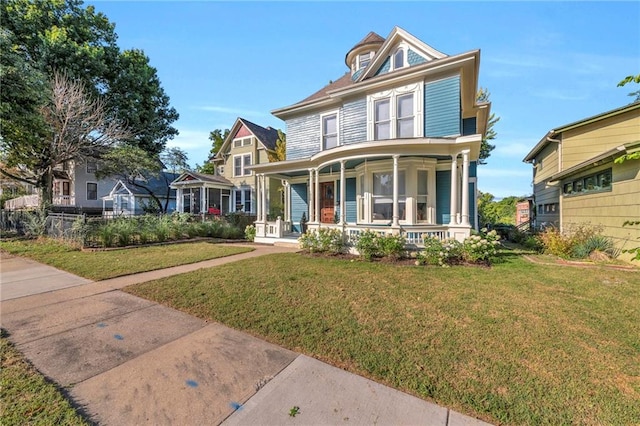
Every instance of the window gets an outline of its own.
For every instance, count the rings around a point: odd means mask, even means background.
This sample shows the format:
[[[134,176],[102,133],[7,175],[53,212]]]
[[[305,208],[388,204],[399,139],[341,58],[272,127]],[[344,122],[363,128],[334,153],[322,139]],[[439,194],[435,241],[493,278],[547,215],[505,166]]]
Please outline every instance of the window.
[[[413,94],[408,94],[397,97],[397,138],[406,138],[414,136],[414,119],[413,98]]]
[[[234,141],[234,147],[236,148],[244,146],[250,146],[252,143],[252,138],[250,137],[246,137],[248,138],[236,139]]]
[[[382,140],[391,138],[390,131],[390,99],[383,99],[381,100],[375,101],[375,118],[374,127],[375,125],[374,138],[376,140]]]
[[[359,55],[358,60],[358,70],[366,67],[369,65],[371,58],[371,52],[370,52]]]
[[[421,83],[404,86],[374,94],[368,96],[368,123],[367,134],[368,140],[382,140],[402,138],[410,138],[422,136],[424,116],[420,102],[423,97],[424,85]]]
[[[87,185],[87,200],[97,200],[97,183],[92,183],[88,182]]]
[[[222,176],[224,175],[224,165],[220,165],[215,168],[216,172],[217,175]]]
[[[393,215],[393,172],[383,172],[377,173],[373,172],[373,220],[391,220]],[[405,205],[405,175],[404,171],[398,171],[398,177],[399,213],[400,219],[404,219]]]
[[[417,221],[428,221],[427,207],[428,207],[427,201],[428,191],[428,172],[425,170],[417,170],[417,177],[418,180],[417,185],[418,189],[417,196]]]
[[[251,189],[238,189],[234,191],[235,211],[240,212],[251,213],[252,202],[251,197]]]
[[[395,53],[393,56],[393,69],[397,69],[401,68],[405,66],[404,56],[404,50],[403,48],[399,48]]]
[[[338,121],[336,112],[331,114],[322,116],[322,149],[324,150],[332,148],[338,146]]]
[[[597,191],[610,190],[612,179],[611,168],[598,173],[583,177],[577,178],[563,184],[563,195],[578,195]]]
[[[251,175],[251,171],[246,168],[251,165],[251,154],[245,154],[243,155],[234,156],[234,177]]]
[[[89,160],[86,164],[86,172],[89,173],[96,173],[97,169],[97,165],[96,161],[94,161]]]

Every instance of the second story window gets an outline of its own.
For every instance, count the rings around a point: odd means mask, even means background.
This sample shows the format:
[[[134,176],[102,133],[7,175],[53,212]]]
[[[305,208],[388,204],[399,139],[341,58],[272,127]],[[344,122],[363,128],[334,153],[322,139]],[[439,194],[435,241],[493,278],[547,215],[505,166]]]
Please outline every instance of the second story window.
[[[96,173],[97,169],[97,165],[96,161],[94,161],[88,160],[86,164],[86,172],[89,173]]]
[[[414,136],[414,117],[413,98],[413,94],[408,94],[397,97],[397,138],[406,138]]]
[[[234,177],[245,176],[251,175],[251,171],[246,168],[251,165],[251,154],[245,154],[243,155],[234,156]]]
[[[390,123],[391,119],[390,114],[390,98],[375,101],[374,106],[375,119],[374,126],[374,139],[376,140],[391,139],[391,134],[390,132],[391,128]]]
[[[337,113],[330,113],[332,114],[322,115],[322,149],[324,150],[332,148],[338,146],[338,122]]]

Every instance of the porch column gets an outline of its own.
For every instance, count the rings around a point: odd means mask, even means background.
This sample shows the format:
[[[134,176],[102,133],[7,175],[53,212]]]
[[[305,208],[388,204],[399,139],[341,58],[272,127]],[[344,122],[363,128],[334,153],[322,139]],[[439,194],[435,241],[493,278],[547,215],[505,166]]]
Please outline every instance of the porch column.
[[[284,218],[283,218],[285,222],[289,222],[290,220],[290,213],[289,209],[290,197],[290,192],[289,182],[284,180],[282,180],[283,189],[284,193],[284,204],[283,208],[284,214]]]
[[[314,214],[314,222],[316,223],[320,223],[320,200],[319,177],[319,169],[315,169],[315,196],[314,207],[315,205]]]
[[[399,156],[394,154],[393,159],[393,207],[392,226],[396,227],[399,226],[399,209],[398,200],[399,184],[398,179],[399,181],[398,174],[398,162]]]
[[[262,220],[265,224],[267,221],[267,183],[265,174],[261,174],[262,181],[261,202],[261,206]]]
[[[457,216],[458,212],[457,209],[458,205],[458,201],[457,186],[458,186],[457,179],[457,154],[452,155],[451,171],[451,187],[450,214],[450,225],[457,225]]]
[[[183,191],[181,187],[176,188],[176,211],[180,213],[184,213],[183,206]],[[115,204],[114,207],[115,209]]]
[[[343,159],[340,163],[340,225],[344,225],[346,223],[345,200],[346,189],[345,186],[345,162]]]
[[[256,189],[256,221],[260,221],[262,216],[262,208],[261,204],[262,198],[261,175],[257,173],[256,178],[257,182]]]
[[[462,152],[463,157],[462,180],[462,189],[461,212],[461,221],[462,225],[470,226],[469,217],[469,154],[470,150],[466,150]]]
[[[205,202],[207,201],[205,199],[206,195],[206,191],[204,186],[200,188],[200,213],[202,215],[206,213],[207,211],[205,207],[206,206]]]
[[[309,179],[308,202],[308,221],[311,222],[313,221],[314,213],[314,202],[315,198],[314,191],[314,170],[309,168]]]

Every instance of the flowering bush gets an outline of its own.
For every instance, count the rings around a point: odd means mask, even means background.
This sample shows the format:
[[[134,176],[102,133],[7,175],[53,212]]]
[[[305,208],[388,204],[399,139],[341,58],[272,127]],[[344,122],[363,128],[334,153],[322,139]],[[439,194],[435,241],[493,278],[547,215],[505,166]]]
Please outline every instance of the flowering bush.
[[[366,230],[360,233],[356,241],[355,246],[358,251],[363,258],[370,261],[375,257],[388,257],[392,259],[401,259],[406,253],[406,239],[400,235],[384,234],[378,234],[376,231]]]
[[[491,262],[495,257],[497,253],[497,247],[499,244],[499,236],[494,229],[490,232],[479,235],[473,235],[467,238],[463,243],[463,250],[464,258],[467,262],[474,263]],[[486,228],[482,230],[486,232]]]
[[[247,225],[244,232],[245,234],[245,238],[250,241],[254,241],[256,234],[256,229],[254,225]]]
[[[424,240],[424,244],[425,248],[417,254],[416,264],[421,265],[436,265],[445,267],[462,262],[463,258],[463,249],[462,245],[459,241],[452,239],[443,241],[433,237],[426,237]]]
[[[470,236],[462,243],[453,239],[449,239],[443,241],[433,237],[425,237],[424,242],[424,249],[417,254],[416,265],[438,265],[444,267],[464,262],[475,263],[487,263],[492,261],[496,256],[499,243],[499,235],[494,231],[486,233],[486,229],[483,234]]]
[[[301,248],[310,252],[328,253],[335,254],[343,253],[346,247],[346,245],[341,230],[337,229],[322,228],[318,230],[310,230],[303,234],[299,239]]]

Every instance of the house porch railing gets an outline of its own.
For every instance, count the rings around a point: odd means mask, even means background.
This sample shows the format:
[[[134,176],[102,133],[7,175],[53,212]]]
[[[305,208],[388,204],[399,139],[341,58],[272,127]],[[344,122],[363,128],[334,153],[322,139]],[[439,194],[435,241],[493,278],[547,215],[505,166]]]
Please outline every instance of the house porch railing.
[[[36,208],[40,205],[40,194],[32,194],[30,195],[26,195],[11,199],[5,201],[5,210],[16,210]],[[71,196],[53,196],[53,206],[75,206],[75,197]]]
[[[279,216],[276,221],[260,222],[255,222],[256,232],[256,236],[261,236],[272,238],[281,238],[287,234],[291,233],[291,222],[282,220]]]

